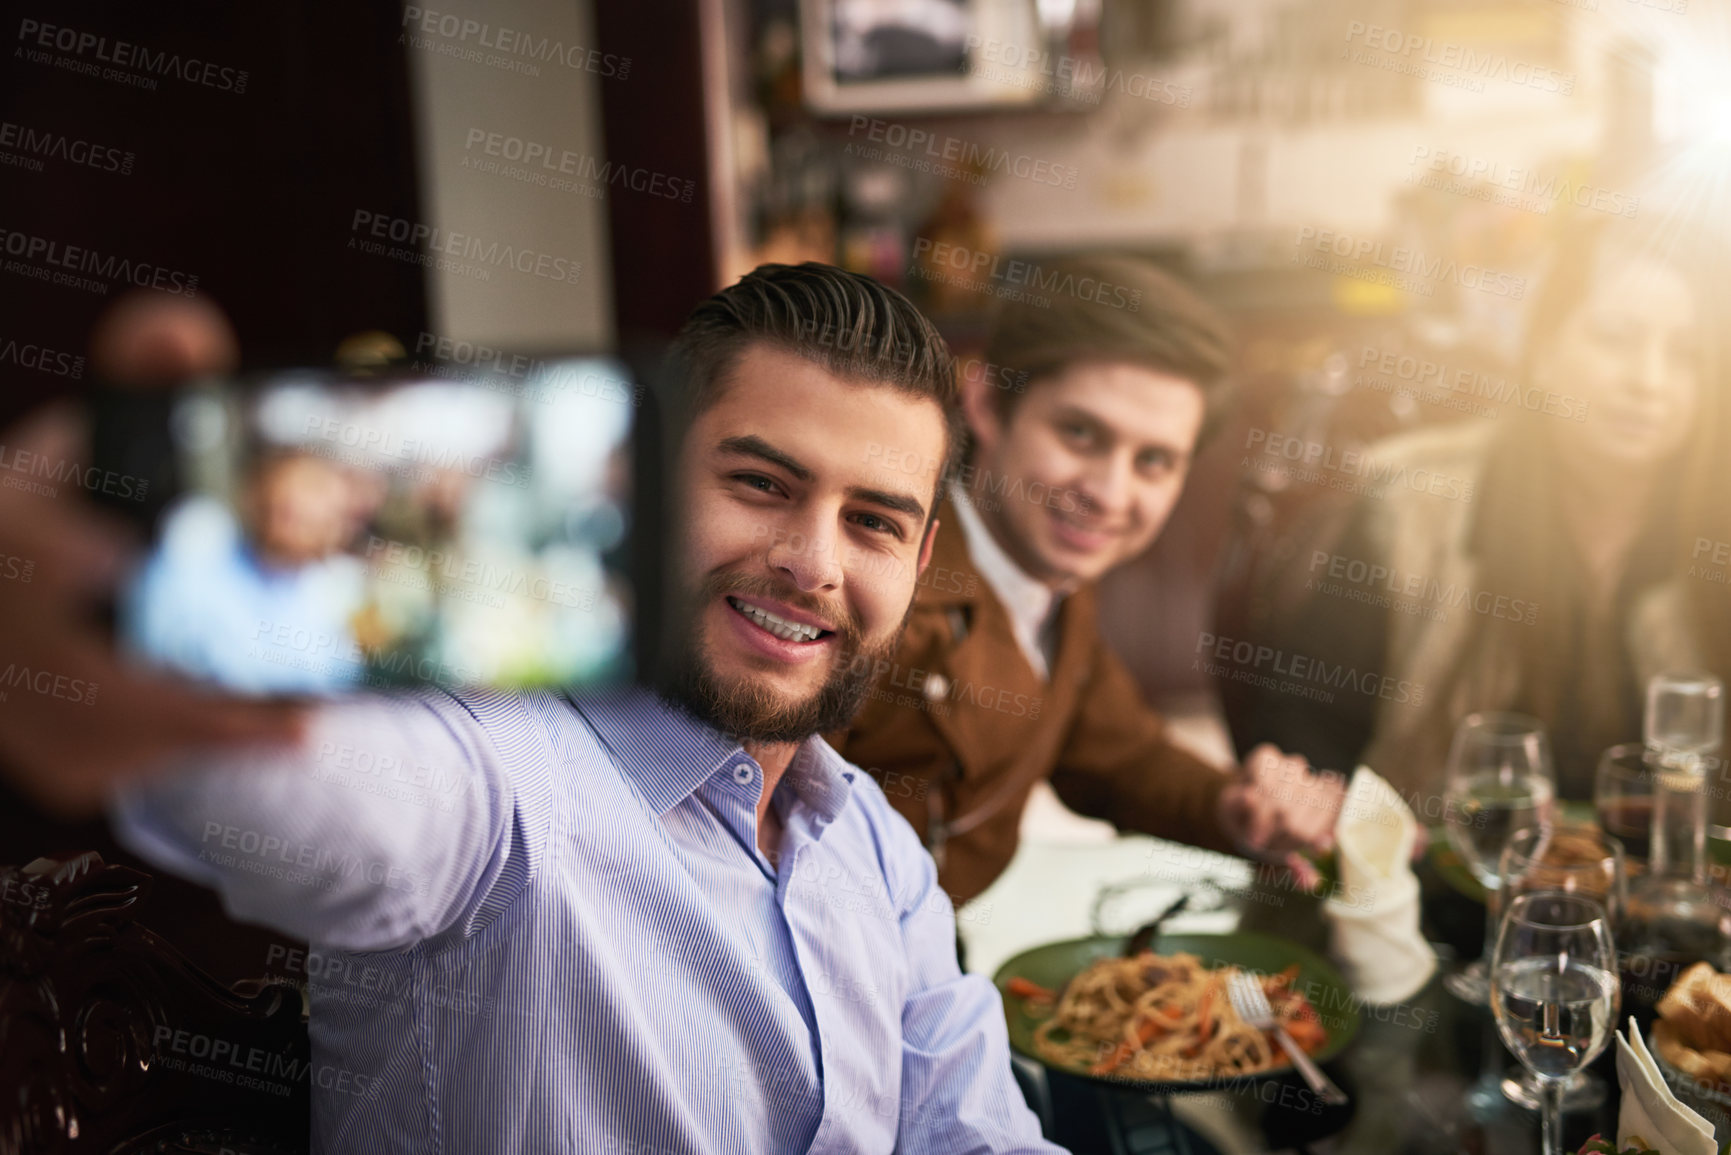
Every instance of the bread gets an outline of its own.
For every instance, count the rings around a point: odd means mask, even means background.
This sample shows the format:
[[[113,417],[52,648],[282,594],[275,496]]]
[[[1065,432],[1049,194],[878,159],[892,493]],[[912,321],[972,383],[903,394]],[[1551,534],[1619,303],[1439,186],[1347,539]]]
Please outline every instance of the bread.
[[[1714,1084],[1717,1091],[1731,1088],[1731,1053],[1717,1050],[1699,1051],[1682,1041],[1670,1021],[1659,1020],[1652,1026],[1651,1039],[1653,1047],[1668,1064],[1694,1080]]]
[[[1693,965],[1678,978],[1657,1005],[1658,1016],[1671,1024],[1681,1042],[1699,1051],[1731,1051],[1731,975],[1718,974],[1710,964],[1702,962]]]
[[[1651,1045],[1668,1064],[1695,1080],[1717,1085],[1716,1090],[1731,1094],[1731,975],[1718,974],[1708,963],[1697,963],[1680,975],[1656,1006],[1660,1019],[1652,1026]]]

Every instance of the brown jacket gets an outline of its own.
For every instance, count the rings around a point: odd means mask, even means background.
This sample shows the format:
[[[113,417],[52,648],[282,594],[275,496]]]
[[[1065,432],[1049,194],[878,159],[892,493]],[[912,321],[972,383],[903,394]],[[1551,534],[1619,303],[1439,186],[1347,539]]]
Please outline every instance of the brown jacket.
[[[1166,740],[1162,718],[1145,703],[1132,677],[1099,635],[1094,588],[1087,586],[1062,602],[1051,680],[1043,683],[1018,649],[1006,611],[975,568],[956,519],[946,517],[938,532],[930,566],[922,575],[899,654],[879,671],[869,698],[848,730],[825,737],[850,760],[873,774],[892,805],[908,819],[938,859],[940,883],[958,906],[984,890],[1005,868],[1017,847],[1021,815],[1033,785],[1047,777],[1068,807],[1119,826],[1215,849],[1230,849],[1216,819],[1219,793],[1229,778]]]

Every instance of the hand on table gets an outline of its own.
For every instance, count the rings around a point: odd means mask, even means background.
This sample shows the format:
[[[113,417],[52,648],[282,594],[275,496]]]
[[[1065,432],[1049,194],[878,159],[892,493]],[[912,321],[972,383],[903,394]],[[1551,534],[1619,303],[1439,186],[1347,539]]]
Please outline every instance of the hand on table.
[[[121,575],[135,541],[84,498],[75,481],[55,480],[44,494],[21,487],[28,475],[15,466],[0,489],[0,672],[0,773],[46,809],[73,818],[99,811],[114,787],[194,747],[234,743],[292,741],[301,733],[304,707],[215,696],[166,677],[137,671],[119,658],[93,611]],[[201,301],[152,295],[122,299],[103,319],[92,339],[92,363],[105,380],[139,388],[164,388],[194,376],[233,368],[234,336],[221,312]],[[0,433],[15,462],[41,459],[54,465],[57,477],[71,476],[61,465],[84,460],[86,439],[80,412],[70,404],[58,403],[41,408]]]

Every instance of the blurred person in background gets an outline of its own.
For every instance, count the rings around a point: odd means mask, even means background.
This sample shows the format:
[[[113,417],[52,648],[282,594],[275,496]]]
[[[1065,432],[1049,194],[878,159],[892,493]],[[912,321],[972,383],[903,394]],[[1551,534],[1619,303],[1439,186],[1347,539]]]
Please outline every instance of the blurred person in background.
[[[1042,271],[1076,292],[1003,305],[993,322],[983,365],[964,366],[961,395],[971,437],[967,458],[948,488],[952,511],[940,528],[895,661],[879,663],[875,687],[851,726],[829,738],[851,760],[877,775],[889,800],[919,831],[939,864],[941,884],[959,906],[984,890],[1010,863],[1031,791],[1047,779],[1069,808],[1131,830],[1283,863],[1306,885],[1316,876],[1302,852],[1327,850],[1344,790],[1339,775],[1316,774],[1271,746],[1256,749],[1234,773],[1222,773],[1170,740],[1165,725],[1099,631],[1094,583],[1153,543],[1178,500],[1198,446],[1218,427],[1228,406],[1229,335],[1222,319],[1189,288],[1144,260],[1100,255],[1042,265]],[[900,446],[876,447],[886,473],[903,467]]]
[[[364,569],[359,559],[347,553],[359,527],[353,481],[344,466],[297,449],[267,449],[249,465],[236,508],[210,495],[189,496],[167,512],[160,540],[131,590],[125,610],[127,637],[185,673],[249,692],[313,692],[344,687],[358,680],[363,670],[351,623],[364,598]],[[272,637],[318,639],[301,646],[273,644]]]
[[[1611,744],[1640,739],[1645,681],[1660,670],[1696,667],[1731,676],[1731,586],[1724,584],[1731,539],[1731,491],[1719,476],[1730,445],[1718,313],[1723,267],[1708,231],[1687,229],[1655,209],[1659,225],[1598,216],[1568,220],[1559,230],[1550,265],[1529,308],[1518,390],[1505,394],[1492,417],[1451,422],[1397,435],[1372,448],[1364,478],[1379,490],[1352,503],[1338,544],[1305,557],[1312,595],[1280,630],[1281,644],[1341,668],[1406,683],[1406,695],[1340,694],[1332,705],[1270,699],[1254,734],[1334,765],[1367,764],[1406,792],[1440,789],[1454,726],[1473,710],[1515,710],[1540,718],[1551,738],[1560,797],[1591,798],[1597,756]],[[1451,480],[1442,493],[1411,481],[1425,476]]]

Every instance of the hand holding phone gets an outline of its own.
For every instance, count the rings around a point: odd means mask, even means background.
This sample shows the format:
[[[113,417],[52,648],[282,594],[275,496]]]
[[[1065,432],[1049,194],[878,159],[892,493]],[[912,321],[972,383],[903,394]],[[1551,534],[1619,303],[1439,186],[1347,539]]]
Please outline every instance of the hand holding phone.
[[[116,784],[164,765],[188,749],[226,743],[291,742],[299,736],[305,710],[293,702],[244,700],[199,692],[175,680],[140,672],[116,657],[108,631],[97,612],[121,572],[131,543],[121,522],[104,515],[79,484],[38,485],[16,468],[18,484],[0,486],[0,555],[9,560],[0,583],[0,763],[0,769],[14,786],[51,811],[74,818],[99,811]],[[177,379],[225,369],[234,344],[222,314],[201,301],[147,298],[124,302],[108,316],[93,343],[100,372],[139,391],[164,388]],[[88,430],[80,412],[64,403],[40,410],[0,433],[13,461],[47,461],[58,475],[90,466],[84,451]]]

